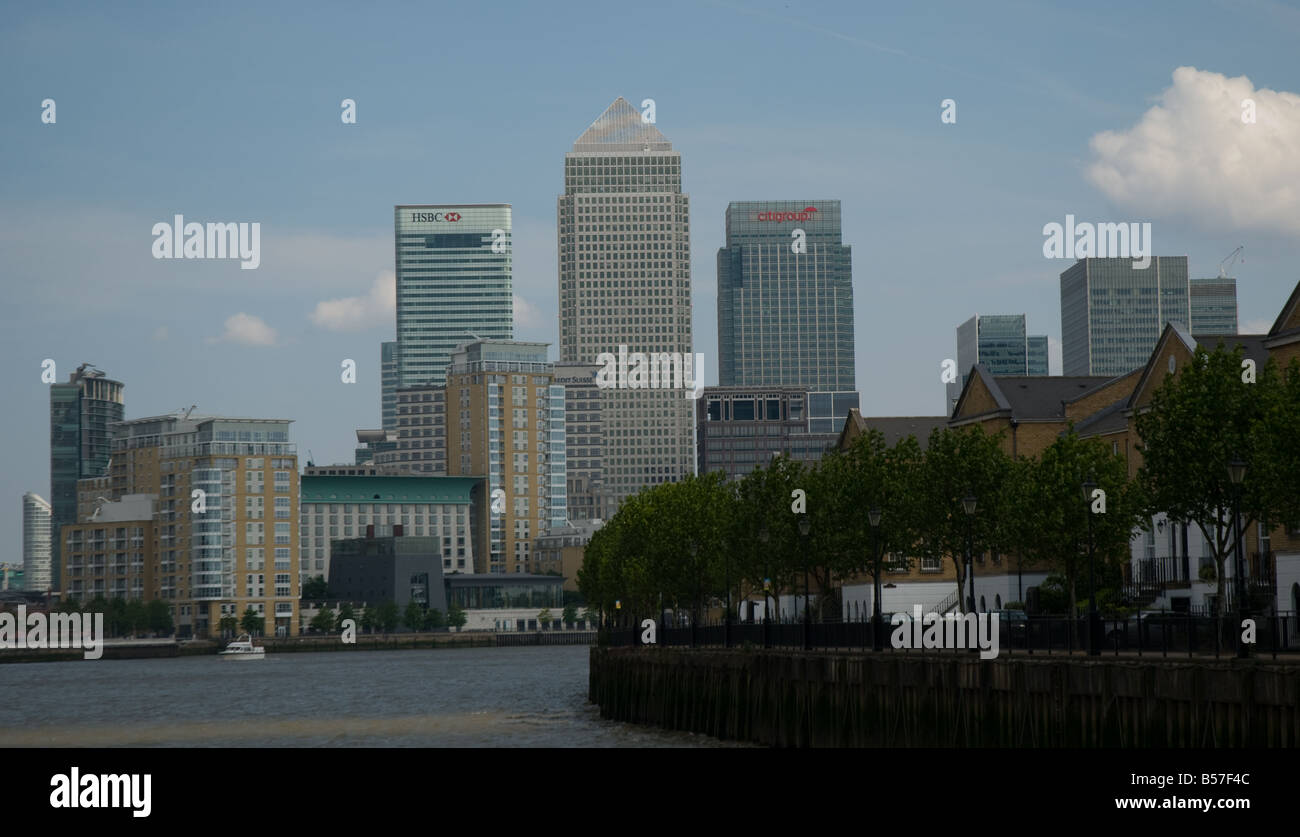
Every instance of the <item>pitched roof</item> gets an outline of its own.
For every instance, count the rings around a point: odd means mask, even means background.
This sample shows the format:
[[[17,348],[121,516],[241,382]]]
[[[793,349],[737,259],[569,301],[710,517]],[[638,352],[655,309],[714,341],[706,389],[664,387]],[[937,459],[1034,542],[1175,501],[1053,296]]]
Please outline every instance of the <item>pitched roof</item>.
[[[1074,425],[1075,433],[1081,437],[1098,436],[1127,429],[1128,399],[1122,399],[1090,415]],[[1062,431],[1059,435],[1063,435],[1068,431]]]
[[[574,143],[573,152],[643,150],[672,151],[671,142],[651,123],[644,121],[641,113],[624,98],[620,96],[594,121]]]
[[[948,422],[948,416],[921,416],[917,417],[866,417],[861,419],[867,429],[876,430],[882,433],[887,444],[892,447],[898,442],[910,436],[915,436],[922,449],[926,448],[930,434],[934,429],[946,427]]]
[[[1013,416],[1019,420],[1048,419],[1065,419],[1064,406],[1088,394],[1115,379],[1114,377],[1098,376],[1035,376],[1031,377],[1001,376],[994,379],[1010,407]]]
[[[1286,324],[1300,308],[1300,282],[1298,282],[1283,307],[1269,332],[1268,336],[1275,337],[1288,332],[1295,331],[1300,329],[1285,329]]]

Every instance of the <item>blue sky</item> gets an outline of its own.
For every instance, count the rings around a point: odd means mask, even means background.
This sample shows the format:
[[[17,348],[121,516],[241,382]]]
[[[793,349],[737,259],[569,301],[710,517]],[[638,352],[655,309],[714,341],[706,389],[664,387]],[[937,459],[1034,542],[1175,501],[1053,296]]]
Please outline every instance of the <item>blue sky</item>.
[[[393,270],[392,205],[400,203],[512,203],[517,339],[556,341],[555,202],[571,142],[618,96],[656,99],[657,125],[683,155],[684,189],[691,195],[695,349],[707,355],[707,383],[716,383],[716,255],[728,200],[841,199],[845,241],[853,247],[858,383],[868,415],[926,415],[944,409],[939,364],[955,354],[954,327],[973,313],[1028,313],[1030,330],[1060,340],[1059,274],[1068,264],[1042,257],[1043,225],[1072,213],[1081,221],[1151,221],[1156,255],[1189,255],[1193,275],[1215,275],[1219,260],[1241,243],[1247,254],[1237,269],[1242,330],[1270,322],[1296,282],[1300,226],[1300,9],[1277,2],[1048,4],[1000,3],[615,2],[547,3],[9,5],[0,37],[0,160],[0,272],[8,305],[3,339],[5,463],[0,475],[0,561],[20,557],[20,496],[29,489],[48,496],[48,395],[39,375],[44,357],[57,360],[59,380],[84,360],[125,382],[128,418],[198,405],[200,412],[295,419],[293,439],[318,462],[350,461],[356,427],[378,426],[378,344],[395,333],[383,283]],[[261,268],[241,271],[236,262],[153,260],[150,229],[178,213],[197,221],[258,221],[262,226]],[[1258,123],[1242,125],[1237,104],[1246,94],[1258,102]],[[340,383],[342,359],[357,360],[358,384]],[[357,101],[357,125],[339,121],[343,98]],[[957,123],[941,124],[940,101],[957,101]],[[56,101],[56,123],[39,119],[45,98]]]

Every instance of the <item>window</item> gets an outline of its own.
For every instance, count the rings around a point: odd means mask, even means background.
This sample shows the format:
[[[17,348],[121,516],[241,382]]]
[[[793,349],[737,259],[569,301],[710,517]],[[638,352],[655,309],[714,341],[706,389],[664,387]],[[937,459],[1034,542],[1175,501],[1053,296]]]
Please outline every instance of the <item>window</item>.
[[[275,544],[289,544],[291,537],[291,524],[285,523],[275,523]]]
[[[277,497],[274,499],[275,509],[275,519],[287,519],[291,518],[290,497]],[[262,498],[257,498],[260,504]]]

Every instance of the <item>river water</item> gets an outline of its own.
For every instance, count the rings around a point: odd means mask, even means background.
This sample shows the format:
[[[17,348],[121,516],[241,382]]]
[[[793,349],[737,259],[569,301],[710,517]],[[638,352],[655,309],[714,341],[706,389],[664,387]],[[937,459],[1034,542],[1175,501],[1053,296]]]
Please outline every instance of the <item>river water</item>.
[[[0,665],[0,746],[59,747],[386,746],[445,747],[713,747],[725,745],[709,737],[634,726],[600,719],[598,709],[586,701],[589,649],[580,645],[524,648],[484,648],[267,654],[263,660],[231,660],[213,656],[139,660],[88,660]]]

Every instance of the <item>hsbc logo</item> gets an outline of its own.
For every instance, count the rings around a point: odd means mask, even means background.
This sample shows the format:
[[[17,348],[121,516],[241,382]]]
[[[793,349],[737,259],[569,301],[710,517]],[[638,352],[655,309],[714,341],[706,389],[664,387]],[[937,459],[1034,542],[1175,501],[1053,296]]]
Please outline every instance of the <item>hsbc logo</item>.
[[[447,212],[423,213],[411,212],[411,222],[439,222],[443,221],[454,222],[461,220],[461,215],[456,212]]]
[[[811,219],[813,215],[818,212],[817,208],[809,206],[800,211],[790,212],[763,212],[757,213],[756,220],[761,221],[772,221],[776,222],[793,221],[806,221]]]

